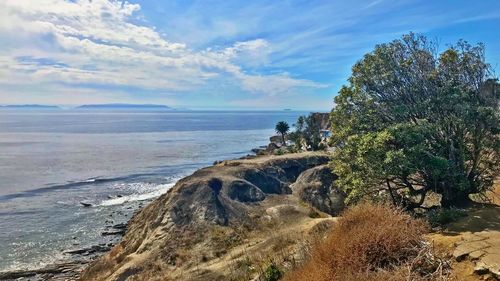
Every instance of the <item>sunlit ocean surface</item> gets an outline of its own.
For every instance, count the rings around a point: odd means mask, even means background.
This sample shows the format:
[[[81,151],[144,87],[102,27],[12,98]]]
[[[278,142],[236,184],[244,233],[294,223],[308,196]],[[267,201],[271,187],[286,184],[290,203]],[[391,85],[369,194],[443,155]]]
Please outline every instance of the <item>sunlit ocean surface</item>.
[[[237,158],[249,154],[251,149],[268,143],[268,139],[274,132],[274,124],[283,120],[293,124],[298,116],[307,113],[290,111],[270,112],[205,112],[199,111],[145,112],[77,111],[66,110],[54,111],[34,111],[0,110],[0,271],[41,267],[48,264],[67,261],[74,258],[64,251],[113,242],[120,238],[100,235],[111,225],[126,222],[135,210],[172,187],[178,179],[201,167],[210,165],[217,160]],[[83,207],[80,202],[90,203],[93,207]]]

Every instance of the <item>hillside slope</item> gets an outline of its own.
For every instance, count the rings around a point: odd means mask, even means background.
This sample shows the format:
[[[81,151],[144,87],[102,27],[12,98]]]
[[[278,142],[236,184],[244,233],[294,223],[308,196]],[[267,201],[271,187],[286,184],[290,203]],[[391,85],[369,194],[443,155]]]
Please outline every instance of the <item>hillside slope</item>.
[[[244,160],[225,161],[217,165],[199,170],[192,175],[181,180],[167,193],[160,197],[134,216],[121,243],[114,247],[109,253],[92,264],[82,275],[82,280],[204,280],[237,279],[239,275],[250,278],[257,275],[272,260],[300,259],[300,251],[305,245],[298,245],[299,241],[306,241],[309,236],[320,235],[322,231],[326,230],[334,219],[326,215],[321,215],[292,194],[291,186],[303,172],[328,162],[328,155],[321,153],[302,153],[279,156],[270,156]],[[335,194],[338,201],[338,192],[323,189],[314,192],[311,200],[324,202],[330,194]],[[340,208],[332,208],[337,212]]]

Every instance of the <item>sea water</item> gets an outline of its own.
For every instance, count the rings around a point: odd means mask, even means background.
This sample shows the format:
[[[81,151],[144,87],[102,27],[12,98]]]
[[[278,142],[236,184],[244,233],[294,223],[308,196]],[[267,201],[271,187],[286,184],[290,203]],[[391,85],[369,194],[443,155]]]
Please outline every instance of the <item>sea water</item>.
[[[126,222],[140,207],[164,193],[179,179],[217,160],[238,158],[249,154],[252,148],[267,144],[277,122],[286,121],[292,125],[299,116],[307,113],[291,111],[264,112],[170,111],[159,112],[143,111],[79,111],[73,110],[39,111],[0,110],[0,271],[37,268],[74,259],[67,251],[102,244],[116,243],[120,236],[102,236],[103,232],[110,231],[110,226]],[[91,204],[85,208],[82,203]]]

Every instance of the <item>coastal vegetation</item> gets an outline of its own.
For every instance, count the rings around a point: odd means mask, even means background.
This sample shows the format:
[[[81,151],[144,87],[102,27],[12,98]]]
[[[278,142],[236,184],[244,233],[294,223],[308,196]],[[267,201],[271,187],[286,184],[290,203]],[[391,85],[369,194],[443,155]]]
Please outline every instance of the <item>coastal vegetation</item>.
[[[377,198],[383,190],[395,205],[408,209],[421,208],[429,192],[439,194],[441,207],[461,207],[470,203],[469,194],[482,194],[491,189],[495,176],[499,174],[500,128],[500,116],[499,111],[500,89],[485,58],[483,45],[472,45],[464,41],[460,41],[438,54],[437,44],[420,35],[409,34],[396,41],[379,45],[353,66],[349,84],[344,86],[335,100],[336,105],[331,114],[332,137],[330,142],[335,148],[330,166],[339,177],[337,184],[347,192],[349,202],[355,202],[366,196]]]
[[[284,121],[281,121],[276,124],[275,131],[281,135],[282,144],[285,145],[286,145],[286,141],[285,137],[287,133],[288,133],[290,128],[288,123]]]
[[[323,150],[326,148],[326,144],[324,143],[320,133],[322,129],[328,129],[328,121],[325,117],[327,115],[320,113],[311,113],[306,116],[300,116],[294,125],[295,131],[289,134],[289,138],[294,142],[295,149],[300,151],[303,150],[314,151]]]
[[[306,116],[305,115],[299,116],[295,124],[293,124],[294,130],[290,132],[290,127],[288,123],[281,121],[276,124],[275,130],[278,135],[270,137],[270,142],[268,146],[263,149],[255,149],[254,152],[258,155],[267,155],[272,154],[277,155],[281,155],[289,153],[295,153],[307,151],[320,151],[328,149],[328,144],[327,140],[330,134],[329,127],[329,113],[313,112]]]
[[[313,248],[307,262],[287,274],[283,280],[290,281],[321,281],[370,280],[374,281],[401,280],[443,280],[439,277],[445,276],[448,269],[445,259],[438,254],[425,242],[424,235],[428,230],[424,221],[412,218],[409,214],[393,207],[363,203],[345,212],[329,233],[326,239],[321,241]]]

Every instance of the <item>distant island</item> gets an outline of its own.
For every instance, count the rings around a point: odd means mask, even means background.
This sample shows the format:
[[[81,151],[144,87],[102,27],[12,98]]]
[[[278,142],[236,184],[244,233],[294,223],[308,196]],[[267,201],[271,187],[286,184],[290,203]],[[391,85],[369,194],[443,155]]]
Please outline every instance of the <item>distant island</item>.
[[[0,109],[39,109],[50,110],[61,109],[60,107],[52,105],[48,105],[30,104],[23,104],[21,105],[8,105],[0,106]]]
[[[82,105],[74,108],[76,109],[93,110],[109,109],[130,110],[174,110],[170,107],[165,105],[149,104],[121,104],[118,103],[114,104],[92,104]]]
[[[87,104],[79,106],[74,107],[71,109],[82,110],[175,110],[175,109],[165,105],[151,104],[136,104],[114,103],[108,104]],[[63,108],[55,105],[26,104],[17,104],[12,105],[0,105],[0,109],[5,109],[28,110],[59,110]]]

